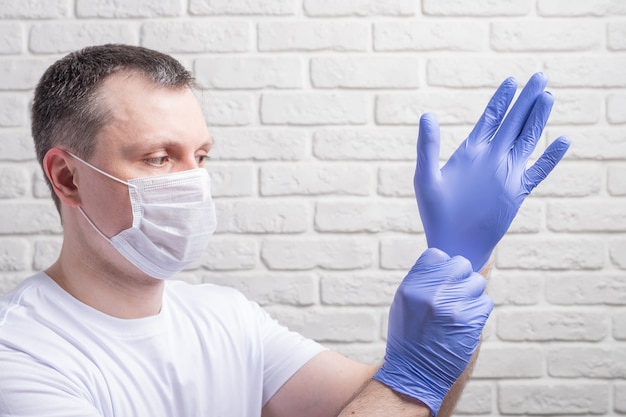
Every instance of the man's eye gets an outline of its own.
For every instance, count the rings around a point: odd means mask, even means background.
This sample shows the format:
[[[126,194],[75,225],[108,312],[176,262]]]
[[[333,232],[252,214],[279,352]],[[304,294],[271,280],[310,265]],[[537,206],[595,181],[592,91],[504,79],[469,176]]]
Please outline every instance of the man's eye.
[[[159,166],[163,165],[169,160],[169,156],[160,156],[162,157],[157,157],[149,158],[145,159],[145,162],[151,165]]]
[[[210,160],[210,156],[208,155],[197,155],[196,157],[198,164],[202,164],[208,160]]]

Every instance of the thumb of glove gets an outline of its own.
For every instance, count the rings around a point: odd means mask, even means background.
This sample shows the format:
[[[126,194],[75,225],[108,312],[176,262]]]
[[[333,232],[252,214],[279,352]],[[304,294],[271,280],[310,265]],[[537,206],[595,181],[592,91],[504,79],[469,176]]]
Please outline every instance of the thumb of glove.
[[[428,113],[424,113],[420,119],[419,128],[419,132],[417,144],[417,160],[416,175],[422,177],[414,179],[415,184],[426,182],[430,182],[437,177],[439,170],[440,138],[440,130],[437,118],[434,114]]]

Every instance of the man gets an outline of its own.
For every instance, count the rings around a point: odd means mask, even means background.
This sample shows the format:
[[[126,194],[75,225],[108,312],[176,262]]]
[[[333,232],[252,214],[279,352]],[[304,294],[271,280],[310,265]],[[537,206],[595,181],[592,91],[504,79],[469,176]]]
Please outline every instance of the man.
[[[280,326],[256,305],[232,289],[165,280],[196,260],[203,252],[216,224],[208,174],[203,166],[213,144],[193,91],[191,74],[170,56],[142,48],[122,45],[104,45],[75,52],[56,62],[46,71],[36,88],[32,111],[32,130],[38,156],[65,228],[60,258],[48,269],[30,278],[0,300],[0,416],[218,416],[449,415],[459,395],[493,302],[484,293],[485,281],[477,272],[486,265],[495,246],[509,226],[525,196],[550,172],[567,150],[568,139],[558,138],[529,170],[524,167],[547,121],[552,102],[541,73],[532,77],[505,120],[505,114],[517,89],[513,79],[503,82],[475,129],[442,170],[438,166],[439,140],[436,119],[426,114],[420,124],[415,189],[430,248],[420,257],[399,288],[390,311],[387,350],[383,364],[378,368],[352,361]]]

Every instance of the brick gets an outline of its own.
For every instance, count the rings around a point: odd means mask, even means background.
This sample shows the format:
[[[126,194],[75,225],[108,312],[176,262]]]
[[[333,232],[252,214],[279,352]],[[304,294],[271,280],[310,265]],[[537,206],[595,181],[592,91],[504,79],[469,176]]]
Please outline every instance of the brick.
[[[374,314],[368,312],[354,311],[339,309],[313,309],[305,310],[293,308],[278,307],[276,308],[268,308],[269,313],[287,327],[305,336],[321,342],[369,342],[376,339],[377,331],[379,325]]]
[[[297,202],[272,200],[268,201],[252,200],[248,201],[237,201],[231,202],[217,201],[218,232],[243,233],[298,233],[306,231],[309,217],[306,202],[302,201]]]
[[[534,58],[519,58],[507,60],[502,57],[483,57],[472,59],[467,57],[461,58],[453,56],[430,57],[427,67],[427,79],[428,85],[435,86],[463,88],[484,87],[498,87],[508,76],[515,76],[520,80],[535,72],[539,69],[539,62]]]
[[[569,348],[562,347],[562,348],[552,350],[548,353],[547,362],[549,375],[553,377],[578,378],[605,378],[610,379],[626,377],[626,350],[618,348],[609,348],[587,347],[581,348],[577,347]]]
[[[420,58],[411,56],[394,56],[386,55],[382,57],[376,56],[353,56],[315,57],[311,59],[311,64],[310,68],[312,85],[317,88],[419,88]]]
[[[43,170],[39,169],[36,169],[32,176],[33,186],[33,196],[37,198],[44,198],[48,199],[51,198],[51,191],[49,187],[44,178]]]
[[[492,22],[491,27],[490,45],[494,50],[502,52],[520,52],[571,51],[578,52],[599,50],[603,44],[604,36],[604,26],[602,22],[591,21],[587,22],[562,20],[562,21],[547,20],[519,21],[513,25],[507,21]]]
[[[403,164],[393,163],[393,164],[381,166],[378,171],[377,184],[377,191],[379,195],[387,197],[414,197],[413,176],[414,176],[415,164]]]
[[[373,28],[373,46],[375,51],[461,51],[474,52],[482,50],[488,34],[483,25],[476,22],[464,21],[447,21],[409,20],[410,21],[375,22]]]
[[[509,235],[500,242],[496,250],[495,265],[499,268],[507,269],[512,268],[528,270],[589,270],[600,269],[604,266],[605,242],[601,240],[583,237],[544,238],[538,239],[537,237],[521,235]]]
[[[244,160],[265,161],[270,160],[293,161],[305,159],[308,148],[308,142],[306,132],[299,130],[274,128],[234,129],[218,129],[211,129],[215,144],[211,152],[212,157],[221,160]]]
[[[615,124],[622,124],[626,123],[626,94],[609,94],[607,97],[607,119],[610,123]]]
[[[368,195],[371,187],[372,175],[367,166],[351,164],[301,164],[282,164],[266,165],[260,168],[260,187],[261,195],[266,196],[289,195],[359,195],[363,196]]]
[[[121,1],[120,0],[76,0],[76,15],[81,18],[88,17],[113,18],[136,18],[159,17],[166,17],[181,16],[183,9],[183,5],[181,0],[163,0],[156,2],[149,0]]]
[[[193,15],[294,15],[296,4],[295,0],[206,0],[190,0],[189,5],[189,12]]]
[[[616,239],[609,242],[609,255],[611,260],[613,264],[622,269],[626,269],[626,239]]]
[[[23,271],[29,269],[30,265],[30,260],[31,254],[29,244],[25,239],[9,238],[0,238],[0,271],[4,272],[13,271]]]
[[[410,238],[383,238],[380,242],[380,268],[385,269],[408,271],[415,263],[422,253],[426,250],[427,246],[426,240],[424,235],[417,235]]]
[[[597,0],[592,2],[585,0],[538,0],[537,5],[537,13],[541,16],[561,16],[565,17],[580,16],[599,16],[622,15],[626,14],[626,4],[618,0]]]
[[[518,415],[524,414],[533,415],[562,415],[585,414],[605,414],[608,410],[609,386],[605,383],[573,382],[538,382],[503,382],[498,385],[498,404],[500,413]]]
[[[301,237],[296,239],[269,239],[263,242],[261,253],[261,257],[266,266],[273,270],[306,270],[316,268],[332,270],[361,269],[367,268],[372,265],[373,251],[373,244],[365,238],[307,238]]]
[[[626,276],[610,272],[600,272],[602,273],[579,275],[563,275],[551,277],[546,280],[546,300],[552,304],[569,305],[604,304],[615,305],[626,305]]]
[[[201,267],[210,270],[220,271],[239,270],[248,270],[256,267],[259,253],[259,249],[256,241],[252,239],[242,238],[241,237],[233,238],[218,236],[214,236],[209,243],[202,259],[197,263],[197,267]],[[218,216],[218,225],[221,219]]]
[[[21,1],[4,1],[0,3],[0,18],[5,19],[9,18],[34,19],[60,18],[69,16],[70,10],[70,3],[65,0],[25,0]]]
[[[37,239],[34,244],[33,268],[36,270],[44,270],[53,264],[58,258],[61,252],[62,244],[62,237],[56,238],[47,238]]]
[[[622,51],[626,50],[626,28],[623,22],[608,22],[607,27],[607,34],[608,42],[607,40],[608,49],[614,51]]]
[[[255,272],[250,274],[226,274],[222,273],[203,276],[203,281],[223,286],[233,287],[242,292],[248,299],[253,300],[263,306],[272,305],[283,305],[306,306],[315,304],[318,300],[318,281],[313,274],[296,274],[290,273],[284,274]]]
[[[620,341],[626,340],[626,310],[617,310],[612,316],[613,334],[612,332],[613,337],[617,340],[622,340]]]
[[[258,51],[335,51],[339,52],[354,51],[367,51],[370,36],[368,23],[362,22],[337,21],[275,21],[271,22],[263,22],[258,25]]]
[[[324,201],[316,204],[314,222],[316,232],[361,232],[376,233],[389,231],[404,232],[423,232],[423,228],[420,220],[415,201],[411,200],[387,202],[373,204],[369,201],[358,202],[352,201]]]
[[[251,49],[251,28],[249,22],[239,21],[211,21],[211,25],[204,21],[189,21],[177,20],[175,21],[158,21],[143,23],[140,32],[141,45],[164,52],[175,53],[208,52],[244,52]]]
[[[568,151],[565,158],[570,159],[592,159],[605,161],[626,159],[626,133],[623,128],[587,128],[571,129],[568,135],[571,137],[574,144]],[[548,130],[548,136],[554,136],[552,130]]]
[[[29,172],[23,167],[16,165],[17,166],[7,165],[0,165],[0,199],[7,199],[21,197],[26,195],[28,187],[30,183],[29,178]]]
[[[600,194],[602,188],[604,172],[604,168],[601,164],[576,161],[575,162],[562,160],[543,182],[538,185],[532,192],[532,197],[586,197]],[[578,146],[579,137],[572,137],[573,144],[570,149]]]
[[[359,0],[347,2],[339,2],[331,0],[304,0],[304,10],[307,15],[312,16],[374,16],[378,15],[393,16],[412,16],[416,14],[417,10],[416,3],[411,0],[394,0],[382,2],[375,0]]]
[[[57,212],[52,201],[43,203],[35,201],[31,202],[3,202],[0,206],[0,218],[5,219],[11,219],[11,222],[0,222],[0,235],[19,234],[48,233],[60,233],[62,230],[60,220]]]
[[[466,386],[455,409],[455,414],[464,415],[487,414],[492,412],[493,395],[491,385],[484,383],[470,380]]]
[[[213,197],[242,197],[251,196],[254,192],[256,188],[254,168],[249,165],[236,165],[232,164],[224,165],[219,165],[215,163],[210,163],[207,168],[211,178],[211,193]]]
[[[362,128],[349,128],[319,129],[315,131],[313,138],[313,153],[315,157],[325,160],[357,160],[372,161],[395,160],[409,160],[414,161],[416,156],[416,128],[398,128],[364,127]],[[403,179],[411,183],[413,175],[412,171],[410,175]]]
[[[547,225],[550,230],[560,232],[621,232],[626,231],[626,199],[621,200],[617,199],[613,200],[600,199],[598,200],[572,201],[555,202],[548,205],[547,216]]]
[[[422,8],[425,15],[454,16],[523,16],[529,13],[530,9],[530,3],[526,0],[510,0],[506,1],[478,0],[470,3],[462,0],[424,0]]]
[[[622,68],[626,67],[626,59],[619,56],[591,55],[587,55],[583,58],[565,56],[561,56],[557,58],[545,58],[544,65],[546,73],[550,74],[551,79],[550,83],[552,87],[582,87],[586,88],[593,87],[601,88],[614,87],[626,87],[626,77],[623,76]]]
[[[194,70],[198,84],[203,88],[226,89],[250,89],[273,88],[298,88],[302,86],[302,76],[304,69],[301,59],[297,57],[249,57],[245,58],[229,57],[227,58],[200,58],[195,60]]]
[[[626,413],[626,383],[614,383],[614,407],[616,412],[622,413]]]
[[[63,22],[61,23],[42,23],[33,25],[30,32],[29,45],[29,49],[34,53],[68,53],[92,45],[111,43],[137,43],[136,29],[131,25],[120,23],[109,23],[91,22],[85,23]]]
[[[550,118],[550,125],[568,125],[568,132],[572,126],[596,124],[600,119],[600,113],[604,96],[596,93],[587,93],[578,91],[575,93],[567,92],[560,90],[556,92],[554,90],[550,90],[554,95],[555,101]],[[564,127],[553,128],[546,129],[547,135],[551,139],[564,134]],[[577,136],[572,139],[578,139]],[[552,133],[553,129],[556,132]]]
[[[326,124],[363,124],[367,123],[368,104],[363,94],[333,93],[305,93],[271,93],[263,94],[261,102],[261,119],[263,124],[305,125]]]
[[[328,305],[336,305],[340,306],[353,305],[389,306],[404,275],[396,272],[365,272],[351,273],[343,272],[334,274],[326,273],[321,275],[320,287],[321,289],[321,303]]]
[[[0,90],[30,90],[34,88],[47,66],[45,61],[39,59],[23,58],[5,58],[0,61]]]
[[[544,288],[544,274],[524,273],[502,270],[493,270],[488,280],[487,292],[493,300],[495,305],[533,305],[538,303]]]
[[[608,332],[608,322],[606,314],[586,312],[554,310],[528,310],[502,310],[498,312],[497,321],[497,334],[502,340],[509,341],[583,341],[596,342],[604,339]]]
[[[481,347],[472,376],[474,378],[509,378],[513,379],[534,378],[538,378],[543,375],[544,359],[542,349],[536,348],[498,347],[485,345]]]
[[[22,47],[25,38],[22,24],[10,22],[10,23],[4,22],[0,24],[0,54],[17,54],[22,52]]]
[[[255,104],[252,96],[244,93],[204,93],[200,102],[203,114],[209,126],[243,126],[251,124],[255,121]]]
[[[541,202],[531,199],[527,199],[520,208],[509,228],[507,232],[511,234],[520,233],[537,233],[541,230],[544,214],[543,204]]]

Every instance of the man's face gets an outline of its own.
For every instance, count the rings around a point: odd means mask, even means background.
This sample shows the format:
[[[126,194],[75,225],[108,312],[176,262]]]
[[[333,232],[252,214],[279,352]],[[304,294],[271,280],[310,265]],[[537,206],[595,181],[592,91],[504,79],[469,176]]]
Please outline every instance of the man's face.
[[[175,89],[160,87],[136,74],[121,73],[112,76],[106,80],[101,90],[104,105],[111,111],[112,119],[97,136],[95,150],[89,162],[104,171],[124,181],[131,179],[159,175],[202,167],[212,144],[198,101],[190,89]],[[77,170],[82,208],[106,236],[110,237],[129,227],[133,223],[127,186],[79,164]]]

